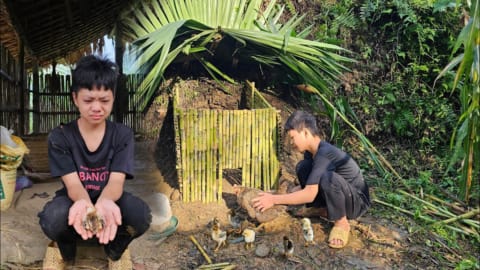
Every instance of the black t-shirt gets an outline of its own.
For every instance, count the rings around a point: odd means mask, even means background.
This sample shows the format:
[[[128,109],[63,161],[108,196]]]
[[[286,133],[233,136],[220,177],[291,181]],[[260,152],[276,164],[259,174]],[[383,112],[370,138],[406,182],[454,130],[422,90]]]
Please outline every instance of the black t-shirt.
[[[365,195],[368,200],[368,187],[364,180],[360,169],[358,165],[347,153],[325,141],[321,140],[316,154],[313,158],[313,163],[312,170],[307,180],[306,185],[311,185],[315,184],[318,185],[322,176],[328,172],[335,172],[341,176],[354,187]],[[305,152],[305,159],[312,159],[312,155],[308,152]]]
[[[98,198],[109,179],[110,172],[120,172],[125,173],[127,179],[133,178],[134,137],[132,130],[123,124],[106,121],[106,130],[102,141],[97,149],[93,152],[89,151],[81,135],[78,126],[77,119],[67,124],[57,127],[50,132],[48,139],[48,155],[51,174],[54,177],[60,177],[76,171],[83,185],[92,199]]]

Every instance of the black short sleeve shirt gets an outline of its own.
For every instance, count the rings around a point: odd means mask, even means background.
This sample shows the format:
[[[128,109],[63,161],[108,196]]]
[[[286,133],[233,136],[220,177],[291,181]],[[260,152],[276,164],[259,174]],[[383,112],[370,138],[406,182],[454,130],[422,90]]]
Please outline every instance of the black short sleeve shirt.
[[[122,124],[109,121],[106,122],[106,131],[101,143],[95,151],[89,151],[81,135],[77,123],[77,119],[71,122],[53,129],[49,135],[48,142],[48,155],[51,173],[52,177],[60,177],[73,172],[77,172],[80,179],[89,194],[91,198],[97,198],[107,183],[111,172],[120,172],[125,173],[127,179],[133,178],[134,137],[131,129]]]
[[[322,140],[319,145],[316,155],[313,157],[313,165],[312,172],[310,173],[306,183],[308,185],[315,184],[319,184],[321,176],[327,172],[335,172],[340,175],[346,180],[355,185],[356,179],[363,180],[360,169],[356,162],[345,152],[337,147],[332,145],[329,143]],[[311,155],[305,155],[305,158],[312,158]]]

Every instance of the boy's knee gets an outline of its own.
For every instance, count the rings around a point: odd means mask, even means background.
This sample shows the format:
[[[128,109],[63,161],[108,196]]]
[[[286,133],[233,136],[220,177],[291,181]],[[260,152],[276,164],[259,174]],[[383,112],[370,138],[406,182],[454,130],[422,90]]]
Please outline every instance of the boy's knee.
[[[151,211],[148,205],[144,201],[139,198],[129,194],[126,197],[122,204],[121,208],[123,219],[123,221],[127,227],[130,226],[134,231],[136,236],[140,235],[147,231],[150,226],[152,219]]]
[[[59,233],[63,232],[68,226],[68,218],[69,210],[71,203],[67,200],[60,198],[55,198],[46,204],[43,209],[38,215],[39,219],[39,223],[41,227],[45,234],[51,238],[55,237]]]

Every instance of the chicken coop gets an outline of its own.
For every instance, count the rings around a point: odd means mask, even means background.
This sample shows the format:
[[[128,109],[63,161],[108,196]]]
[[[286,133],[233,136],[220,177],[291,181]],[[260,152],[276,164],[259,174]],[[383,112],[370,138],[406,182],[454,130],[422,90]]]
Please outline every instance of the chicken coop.
[[[241,185],[268,190],[275,189],[280,172],[280,156],[281,144],[280,119],[279,112],[269,104],[255,88],[251,83],[242,91],[246,91],[247,108],[231,109],[212,109],[194,108],[192,93],[184,90],[178,83],[173,90],[174,123],[176,150],[176,166],[180,189],[184,202],[200,201],[205,202],[215,202],[222,198],[223,171],[230,169],[237,169],[241,171]]]

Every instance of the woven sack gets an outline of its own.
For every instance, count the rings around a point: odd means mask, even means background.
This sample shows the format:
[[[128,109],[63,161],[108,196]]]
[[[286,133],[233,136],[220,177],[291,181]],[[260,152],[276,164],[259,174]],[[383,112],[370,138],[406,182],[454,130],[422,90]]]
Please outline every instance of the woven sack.
[[[19,167],[22,162],[23,156],[29,152],[29,150],[21,138],[15,135],[11,135],[11,139],[17,144],[17,147],[12,147],[5,144],[0,145],[0,168],[3,172],[3,170],[15,170]]]
[[[16,181],[17,170],[5,170],[1,169],[0,172],[1,191],[1,196],[0,205],[1,211],[7,210],[10,206],[12,202],[14,195],[15,191]]]

